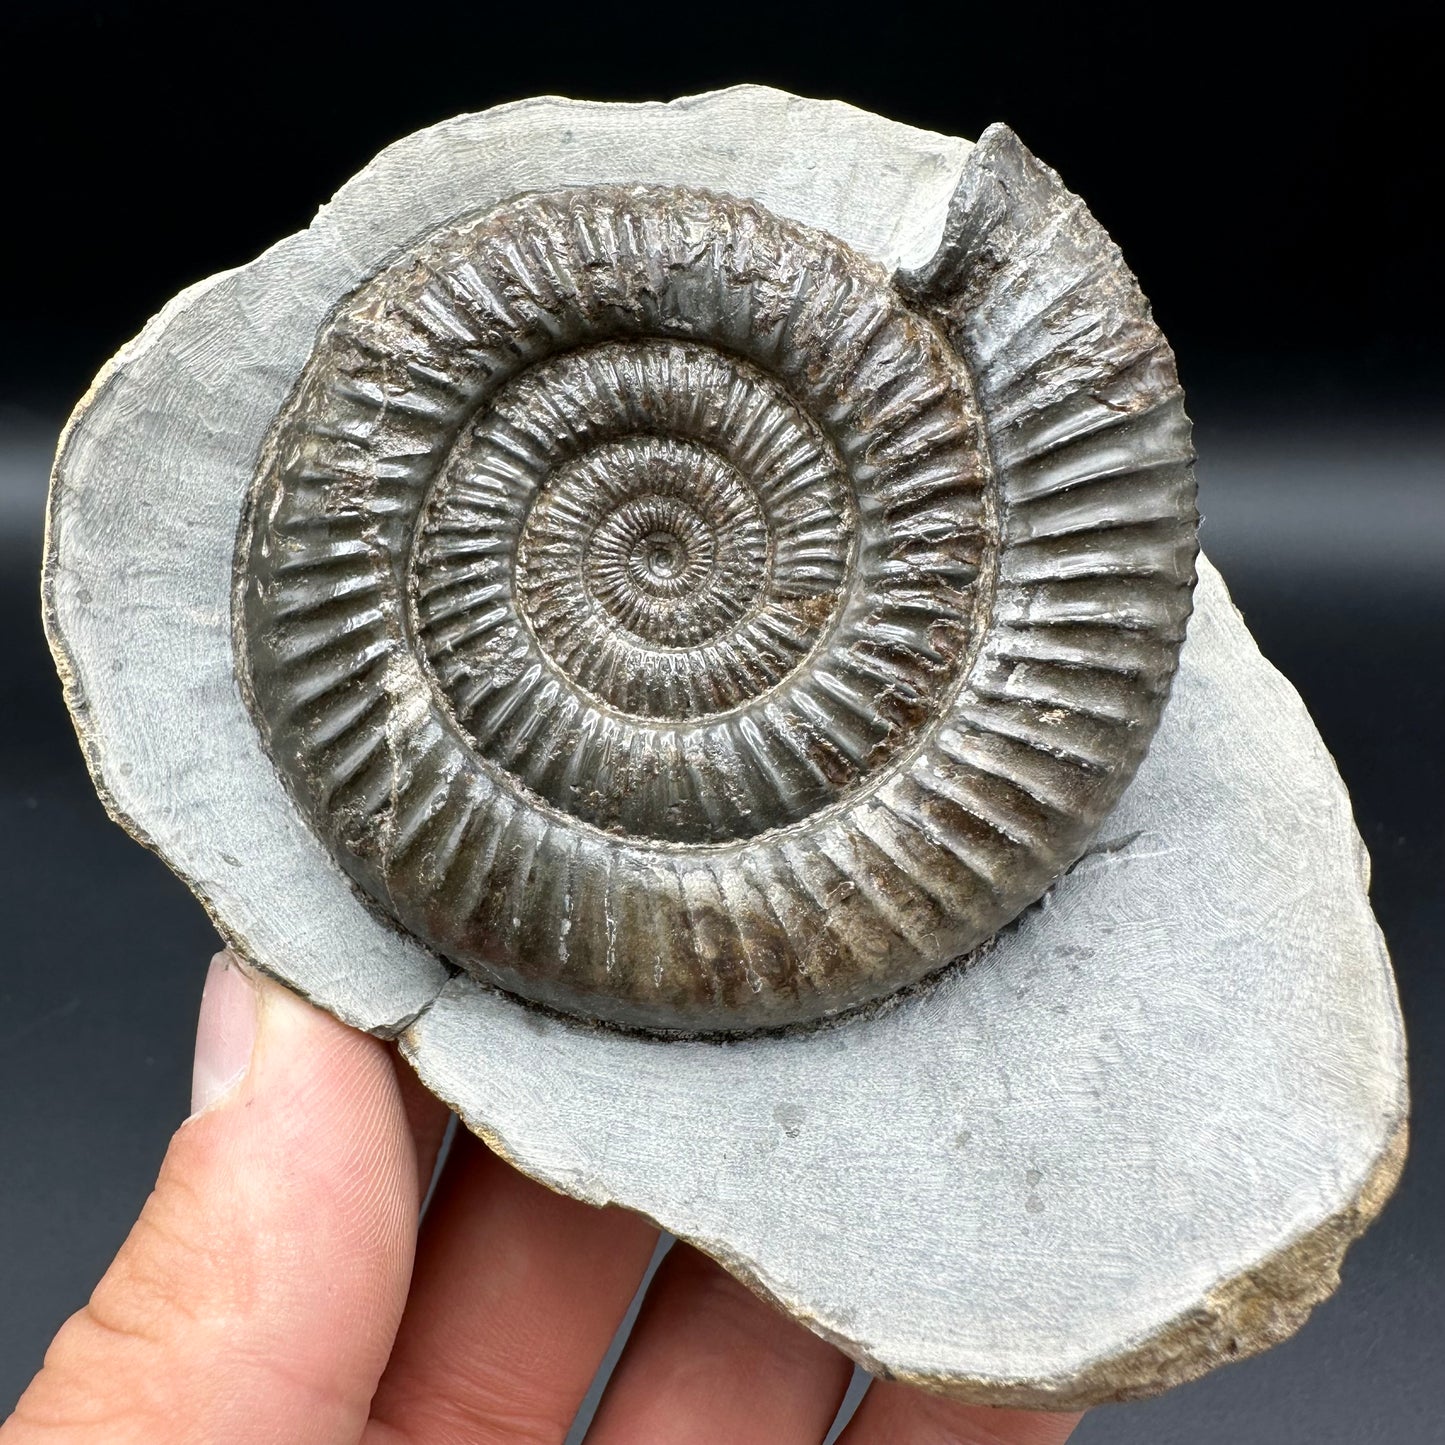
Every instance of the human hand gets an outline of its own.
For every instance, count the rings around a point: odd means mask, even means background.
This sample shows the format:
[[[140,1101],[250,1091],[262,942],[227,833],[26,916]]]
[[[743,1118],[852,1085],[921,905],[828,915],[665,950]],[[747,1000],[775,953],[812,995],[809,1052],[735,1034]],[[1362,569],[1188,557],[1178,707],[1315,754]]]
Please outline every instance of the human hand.
[[[652,1256],[658,1231],[640,1216],[565,1199],[517,1173],[468,1134],[458,1134],[423,1223],[417,1221],[448,1117],[386,1044],[346,1028],[275,983],[248,974],[225,952],[213,961],[203,995],[191,1116],[172,1139],[153,1195],[88,1305],[64,1325],[12,1417],[0,1429],[0,1445],[294,1445],[535,1445],[562,1440]],[[678,1244],[662,1264],[587,1438],[589,1445],[816,1445],[827,1433],[852,1372],[839,1351],[771,1309],[697,1251]],[[1078,1417],[962,1406],[897,1385],[875,1381],[840,1442],[850,1445],[1062,1445]]]

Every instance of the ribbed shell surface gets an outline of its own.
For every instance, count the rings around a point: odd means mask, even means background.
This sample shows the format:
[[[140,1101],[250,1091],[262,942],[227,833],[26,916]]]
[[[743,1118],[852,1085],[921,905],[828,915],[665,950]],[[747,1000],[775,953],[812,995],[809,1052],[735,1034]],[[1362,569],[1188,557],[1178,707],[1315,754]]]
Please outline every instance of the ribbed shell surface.
[[[344,299],[268,439],[238,543],[235,638],[248,700],[275,764],[310,824],[376,908],[456,965],[534,1002],[603,1022],[663,1031],[726,1032],[807,1022],[884,996],[971,952],[1031,902],[1077,857],[1137,766],[1164,705],[1188,614],[1195,548],[1191,450],[1172,358],[1116,249],[1076,199],[1003,128],[993,127],[971,154],[938,255],[924,270],[894,277],[841,242],[744,200],[667,187],[597,187],[527,196],[441,229]]]

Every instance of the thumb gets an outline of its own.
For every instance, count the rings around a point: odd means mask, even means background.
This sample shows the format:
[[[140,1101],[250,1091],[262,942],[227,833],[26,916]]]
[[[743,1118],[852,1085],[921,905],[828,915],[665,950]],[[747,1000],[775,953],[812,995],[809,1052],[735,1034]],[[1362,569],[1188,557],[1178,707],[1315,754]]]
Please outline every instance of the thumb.
[[[392,1060],[384,1044],[348,1029],[222,952],[212,962],[203,994],[194,1076],[194,1112],[172,1139],[155,1188],[134,1228],[88,1304],[62,1328],[37,1376],[0,1433],[0,1445],[205,1442],[357,1441],[400,1317],[410,1273],[418,1207],[415,1153]]]

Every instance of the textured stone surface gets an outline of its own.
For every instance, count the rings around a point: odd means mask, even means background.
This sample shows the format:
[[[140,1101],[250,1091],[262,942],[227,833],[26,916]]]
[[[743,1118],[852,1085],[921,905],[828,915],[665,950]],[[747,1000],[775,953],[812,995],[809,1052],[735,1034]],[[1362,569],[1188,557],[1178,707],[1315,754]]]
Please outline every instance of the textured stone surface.
[[[354,1024],[405,1038],[420,1070],[497,1146],[558,1189],[645,1209],[873,1366],[975,1398],[1062,1403],[1156,1389],[1286,1334],[1330,1286],[1340,1251],[1383,1198],[1403,1145],[1403,1049],[1388,966],[1364,896],[1363,857],[1337,777],[1294,693],[1254,652],[1216,577],[1205,571],[1199,613],[1154,754],[1079,866],[977,964],[870,1016],[814,1033],[719,1044],[651,1041],[564,1024],[448,974],[428,951],[378,918],[301,819],[263,748],[236,682],[231,644],[232,563],[245,499],[267,437],[336,301],[433,228],[525,191],[617,181],[696,186],[745,197],[832,234],[926,293],[940,239],[997,217],[988,186],[1026,177],[996,138],[975,192],[958,189],[971,147],[839,107],[748,88],[658,108],[534,101],[452,121],[397,143],[345,188],[307,231],[179,296],[100,376],[62,441],[47,544],[47,624],[94,776],[111,812],[186,878],[242,953]]]

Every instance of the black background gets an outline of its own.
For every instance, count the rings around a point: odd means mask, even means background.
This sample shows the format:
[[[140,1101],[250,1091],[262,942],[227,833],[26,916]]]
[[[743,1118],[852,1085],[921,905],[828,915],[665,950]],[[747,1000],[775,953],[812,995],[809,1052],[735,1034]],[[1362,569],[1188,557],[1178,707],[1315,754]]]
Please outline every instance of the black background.
[[[664,98],[749,79],[845,100],[927,128],[969,136],[1002,119],[1063,174],[1120,242],[1177,350],[1198,433],[1204,544],[1225,572],[1263,649],[1301,689],[1350,786],[1375,866],[1374,902],[1394,954],[1414,1052],[1415,1147],[1402,1190],[1377,1228],[1348,1256],[1343,1289],[1290,1344],[1149,1404],[1095,1413],[1076,1438],[1089,1442],[1430,1442],[1445,1439],[1445,1315],[1438,1284],[1445,1247],[1440,873],[1445,644],[1440,573],[1445,507],[1440,458],[1439,233],[1430,225],[1441,185],[1438,56],[1427,8],[1375,3],[1338,20],[1315,7],[987,6],[740,7],[676,5],[295,7],[61,3],[11,3],[0,19],[5,213],[0,374],[0,942],[0,1414],[13,1401],[63,1316],[80,1304],[134,1217],[185,1104],[195,1007],[213,933],[179,882],[105,820],[85,776],[39,629],[36,591],[45,469],[59,423],[101,363],[177,290],[305,225],[320,203],[389,140],[446,116],[541,92],[604,99]]]

